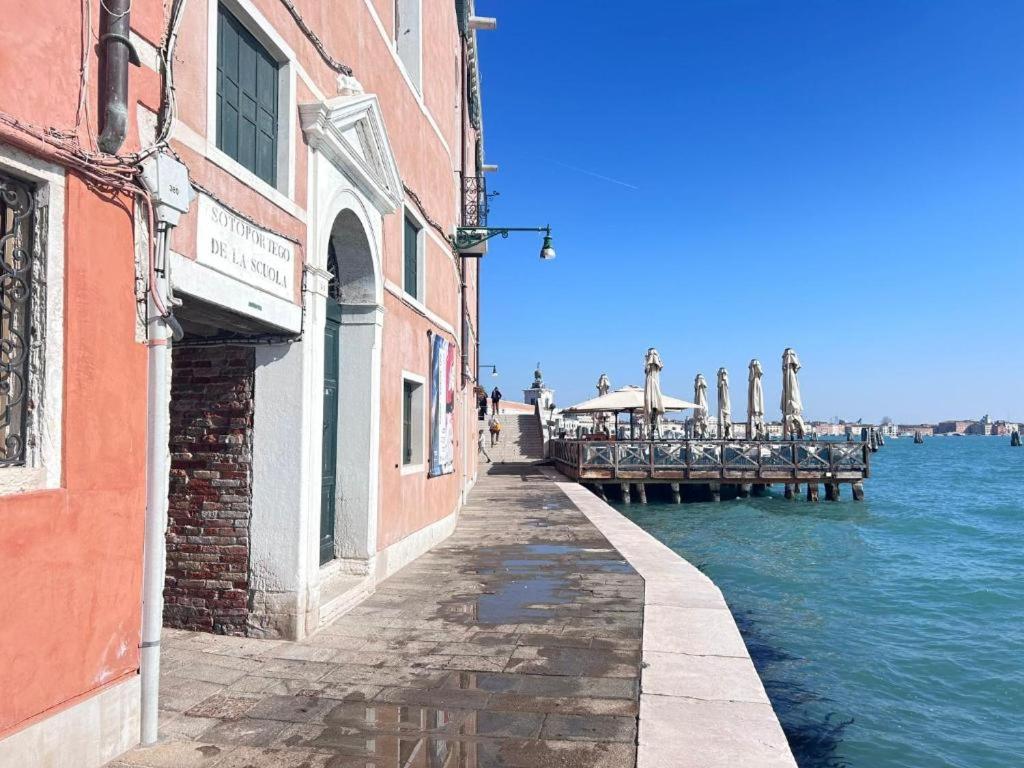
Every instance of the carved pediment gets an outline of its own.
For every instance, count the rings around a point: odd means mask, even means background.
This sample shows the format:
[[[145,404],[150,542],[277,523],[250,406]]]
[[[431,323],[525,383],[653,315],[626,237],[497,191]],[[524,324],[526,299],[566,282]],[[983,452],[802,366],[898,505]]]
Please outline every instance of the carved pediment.
[[[328,159],[368,198],[381,214],[391,213],[399,208],[404,196],[401,180],[383,122],[377,97],[372,94],[342,95],[323,101],[300,105],[299,110],[302,129],[307,142]]]

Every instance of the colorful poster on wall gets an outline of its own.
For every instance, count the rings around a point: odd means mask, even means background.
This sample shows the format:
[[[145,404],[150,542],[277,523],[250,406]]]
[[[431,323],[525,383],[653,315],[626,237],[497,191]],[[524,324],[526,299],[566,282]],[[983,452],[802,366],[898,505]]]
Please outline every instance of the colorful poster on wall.
[[[455,383],[456,360],[455,345],[436,333],[432,341],[430,395],[430,456],[429,477],[452,473],[454,469],[454,433]]]

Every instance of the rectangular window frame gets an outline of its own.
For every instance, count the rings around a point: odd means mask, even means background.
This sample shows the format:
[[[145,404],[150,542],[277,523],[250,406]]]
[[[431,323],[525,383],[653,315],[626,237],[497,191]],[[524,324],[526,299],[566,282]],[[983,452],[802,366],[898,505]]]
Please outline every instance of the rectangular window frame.
[[[281,64],[227,7],[218,2],[217,105],[217,122],[216,141],[217,147],[270,185],[276,187],[279,161],[278,146],[280,139],[280,108],[279,97]],[[253,126],[252,167],[241,159],[243,140],[242,123],[247,119],[242,105],[244,94],[243,81],[248,79],[250,69],[253,78],[251,99],[254,106]],[[226,56],[229,36],[233,41],[238,56],[233,57],[240,65],[243,59],[242,50],[252,52],[252,67],[240,67],[238,72],[231,77]],[[228,122],[230,97],[231,93],[235,94],[232,126]],[[269,143],[269,156],[260,150]],[[235,155],[228,149],[234,147]]]
[[[250,0],[211,0],[207,5],[207,88],[206,155],[210,160],[259,193],[290,212],[294,208],[297,128],[297,60],[294,52],[282,37]],[[218,72],[219,10],[221,6],[232,15],[278,63],[276,179],[274,185],[269,183],[234,159],[217,146],[218,128],[218,105],[217,86]]]
[[[426,404],[427,396],[426,377],[403,370],[401,376],[401,382],[399,406],[399,464],[402,475],[421,473],[426,472]],[[406,392],[411,385],[412,391],[411,412],[407,414],[406,406],[407,402]]]
[[[423,97],[423,23],[422,0],[395,0],[395,16],[393,32],[394,47],[399,61],[418,96]]]
[[[401,287],[404,295],[420,306],[426,307],[426,260],[425,256],[426,244],[425,221],[410,207],[406,207],[401,224]],[[410,293],[408,289],[407,258],[408,239],[409,235],[408,224],[412,225],[415,229],[416,269],[416,293]]]
[[[0,172],[34,186],[35,206],[40,212],[34,234],[37,265],[33,270],[32,303],[29,332],[30,362],[28,394],[34,404],[28,409],[25,433],[26,448],[23,464],[0,467],[0,496],[61,488],[62,463],[64,348],[64,290],[66,179],[64,169],[3,144],[0,148]]]

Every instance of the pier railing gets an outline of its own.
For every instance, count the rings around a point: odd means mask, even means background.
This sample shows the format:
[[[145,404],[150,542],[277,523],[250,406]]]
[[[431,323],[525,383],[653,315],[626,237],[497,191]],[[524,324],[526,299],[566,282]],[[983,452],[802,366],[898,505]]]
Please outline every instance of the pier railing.
[[[859,481],[869,475],[869,449],[867,444],[856,442],[726,440],[647,440],[590,441],[559,439],[550,441],[550,456],[562,470],[575,479],[650,479],[676,482],[817,480],[821,482]]]

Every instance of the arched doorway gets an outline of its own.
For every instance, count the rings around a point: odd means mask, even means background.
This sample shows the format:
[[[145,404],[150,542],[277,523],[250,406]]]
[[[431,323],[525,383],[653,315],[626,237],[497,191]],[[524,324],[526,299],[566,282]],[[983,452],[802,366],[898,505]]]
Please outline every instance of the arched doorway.
[[[345,208],[334,219],[327,247],[327,270],[330,275],[324,316],[323,423],[321,474],[321,513],[319,539],[319,556],[321,566],[337,558],[367,561],[375,555],[377,459],[379,416],[379,338],[383,312],[379,302],[378,274],[364,224],[354,211]]]

